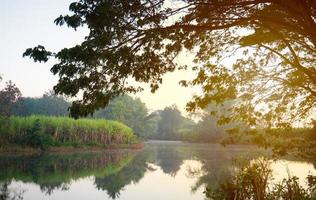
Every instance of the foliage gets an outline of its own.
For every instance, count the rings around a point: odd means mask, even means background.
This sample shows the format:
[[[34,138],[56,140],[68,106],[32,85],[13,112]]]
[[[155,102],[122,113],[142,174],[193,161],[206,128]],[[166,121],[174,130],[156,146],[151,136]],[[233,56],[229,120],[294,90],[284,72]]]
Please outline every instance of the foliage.
[[[157,123],[157,131],[153,136],[153,138],[158,139],[177,139],[177,136],[178,130],[183,122],[184,118],[181,114],[181,113],[175,105],[167,107],[163,110],[159,111],[159,119]]]
[[[41,98],[37,98],[25,97],[19,99],[13,106],[13,114],[16,115],[21,116],[38,115],[59,116],[65,116],[69,115],[68,108],[71,104],[62,97],[63,96],[59,96],[55,95],[52,91],[45,93]]]
[[[193,130],[193,134],[191,134],[187,136],[189,140],[193,141],[202,142],[218,142],[224,138],[226,136],[225,131],[228,128],[224,126],[221,126],[219,122],[218,123],[218,118],[212,114],[216,110],[220,110],[215,105],[214,109],[213,106],[209,105],[208,108],[205,109],[200,113],[197,115],[201,118],[200,119],[196,125]]]
[[[145,104],[138,98],[133,98],[129,96],[125,95],[126,96],[121,96],[117,97],[111,101],[107,107],[96,112],[94,115],[95,118],[104,118],[112,120],[116,120],[121,122],[127,125],[132,128],[137,136],[141,138],[148,138],[155,130],[155,123],[153,119],[156,116],[153,114],[149,114]]]
[[[40,122],[39,119],[36,119],[33,125],[30,129],[26,131],[26,134],[24,139],[22,139],[21,144],[23,145],[30,146],[35,148],[39,148],[42,150],[47,150],[49,146],[53,145],[53,139],[51,135],[41,132]]]
[[[265,148],[271,148],[274,156],[285,156],[286,154],[295,155],[301,157],[315,157],[316,147],[316,137],[314,129],[310,128],[290,128],[286,129],[282,128],[275,128],[271,129],[267,129],[259,131],[255,129],[250,130],[246,133],[228,134],[219,142],[224,145],[235,144],[250,144],[259,145]]]
[[[298,181],[298,177],[290,177],[287,179],[283,179],[281,183],[274,185],[273,189],[270,194],[267,195],[267,199],[272,200],[277,200],[281,199],[288,200],[297,200],[301,199],[308,200],[313,200],[316,198],[315,193],[315,185],[316,187],[315,181],[314,181],[316,177],[311,175],[308,175],[307,180],[308,184],[308,188],[306,189],[300,185]]]
[[[283,179],[281,183],[273,184],[270,182],[272,177],[271,176],[270,162],[265,158],[250,162],[248,165],[240,167],[235,174],[223,183],[218,189],[207,188],[205,192],[206,197],[210,199],[223,200],[297,200],[301,199],[310,200],[315,199],[315,177],[311,176],[307,177],[308,184],[308,188],[305,188],[299,184],[297,177],[290,177],[287,179]]]
[[[135,141],[135,136],[133,133],[132,129],[121,123],[116,121],[105,120],[83,119],[76,120],[65,117],[58,117],[36,116],[33,115],[28,117],[11,117],[7,120],[3,119],[1,122],[0,131],[0,144],[5,145],[18,144],[42,148],[45,149],[50,145],[99,145],[103,146],[111,144],[118,144],[131,143]]]
[[[194,138],[196,131],[197,123],[191,119],[186,117],[183,117],[183,119],[181,123],[179,128],[177,129],[176,134],[178,139],[186,141],[195,141],[196,143],[196,140],[192,140],[192,138]]]
[[[273,151],[276,155],[280,155],[282,156],[290,152],[304,157],[309,156],[315,156],[316,144],[316,138],[315,131],[311,128],[290,128],[288,129],[273,129],[267,130],[265,135],[261,136],[259,141],[254,141],[258,144],[261,144],[266,147],[272,146]]]
[[[137,136],[141,138],[148,138],[155,130],[155,123],[153,119],[156,116],[153,114],[149,114],[145,104],[138,98],[133,98],[129,96],[125,95],[114,98],[107,107],[103,109],[98,110],[93,116],[93,118],[102,118],[119,121],[127,125],[132,128]],[[13,104],[13,114],[19,116],[41,115],[52,116],[65,116],[69,115],[68,108],[70,104],[64,97],[56,95],[53,91],[49,91],[40,98],[23,97]]]
[[[195,142],[209,142],[216,143],[220,142],[226,138],[230,136],[229,132],[232,128],[236,127],[237,123],[227,123],[224,119],[219,117],[219,115],[228,118],[231,114],[230,109],[235,102],[226,102],[221,105],[210,104],[205,108],[196,112],[192,113],[195,117],[199,118],[198,122],[192,126],[191,130],[181,137],[185,140]],[[231,137],[237,138],[236,133]],[[236,140],[234,143],[238,143],[240,141]],[[238,127],[243,127],[240,123]]]
[[[12,108],[14,103],[18,101],[21,97],[21,93],[19,89],[17,88],[15,84],[12,83],[12,81],[10,81],[6,83],[6,87],[0,91],[0,116],[8,117],[9,116],[12,114]]]
[[[172,0],[118,1],[102,1],[80,0],[70,4],[69,8],[72,14],[58,17],[54,22],[58,25],[66,25],[75,29],[85,25],[90,31],[84,42],[71,48],[65,48],[56,53],[48,52],[43,46],[27,49],[23,56],[29,56],[38,61],[47,61],[48,56],[52,56],[60,60],[50,70],[60,78],[54,89],[59,94],[74,96],[83,90],[83,99],[73,102],[70,112],[73,117],[84,116],[106,105],[110,99],[120,94],[137,92],[142,89],[126,81],[128,77],[136,81],[149,83],[154,92],[162,81],[162,75],[179,67],[183,69],[188,66],[178,66],[173,59],[182,52],[187,51],[195,55],[195,65],[191,68],[198,71],[198,76],[191,82],[181,81],[183,85],[200,85],[204,93],[200,96],[195,96],[188,106],[189,110],[204,108],[210,103],[221,104],[224,100],[236,99],[240,102],[232,109],[234,114],[229,121],[244,121],[250,126],[262,124],[268,127],[287,126],[293,121],[306,117],[312,112],[315,105],[316,89],[315,49],[316,44],[315,25],[316,6],[314,1],[280,0],[228,1],[201,1],[181,0],[174,4]],[[232,67],[224,62],[233,55],[235,56]]]

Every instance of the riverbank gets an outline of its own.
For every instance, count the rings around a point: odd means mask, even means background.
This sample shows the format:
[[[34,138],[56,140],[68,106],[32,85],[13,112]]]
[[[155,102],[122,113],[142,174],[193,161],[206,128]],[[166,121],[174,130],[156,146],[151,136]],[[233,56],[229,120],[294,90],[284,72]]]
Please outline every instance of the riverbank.
[[[144,143],[137,143],[133,144],[124,144],[118,145],[112,144],[114,145],[100,146],[82,146],[78,147],[68,146],[55,147],[51,147],[44,151],[38,148],[27,147],[15,146],[8,146],[0,147],[0,155],[35,155],[45,153],[71,153],[92,152],[98,152],[107,151],[105,152],[120,150],[138,150],[143,148],[144,147]]]

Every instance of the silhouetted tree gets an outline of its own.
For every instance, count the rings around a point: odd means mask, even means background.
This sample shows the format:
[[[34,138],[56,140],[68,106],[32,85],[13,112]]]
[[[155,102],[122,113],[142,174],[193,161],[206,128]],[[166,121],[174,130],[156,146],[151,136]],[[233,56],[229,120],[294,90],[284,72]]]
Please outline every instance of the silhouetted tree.
[[[240,103],[235,105],[232,120],[243,120],[251,126],[266,120],[266,126],[286,126],[293,120],[299,119],[309,114],[315,105],[316,91],[316,36],[315,32],[316,22],[316,3],[311,0],[228,0],[218,1],[180,0],[175,4],[172,0],[118,1],[101,1],[81,0],[70,4],[71,15],[60,16],[54,21],[58,25],[66,25],[75,29],[84,26],[89,28],[89,34],[81,44],[70,48],[65,48],[56,53],[47,51],[43,46],[27,49],[23,56],[30,56],[36,61],[46,61],[52,56],[60,61],[52,67],[51,71],[59,76],[59,81],[54,89],[59,94],[74,96],[83,91],[82,99],[73,102],[70,110],[71,116],[78,117],[91,113],[96,109],[104,107],[113,97],[121,94],[138,92],[142,89],[127,81],[127,77],[139,82],[150,83],[153,92],[162,81],[162,75],[173,71],[178,67],[174,60],[177,55],[186,50],[195,55],[196,66],[192,70],[198,70],[198,76],[190,83],[194,85],[201,85],[204,93],[195,97],[187,108],[193,110],[204,107],[212,101],[219,104],[228,99],[239,99]],[[223,60],[231,55],[236,55],[233,66],[223,64]],[[257,104],[266,104],[266,109],[260,110]],[[183,85],[190,84],[184,81]]]

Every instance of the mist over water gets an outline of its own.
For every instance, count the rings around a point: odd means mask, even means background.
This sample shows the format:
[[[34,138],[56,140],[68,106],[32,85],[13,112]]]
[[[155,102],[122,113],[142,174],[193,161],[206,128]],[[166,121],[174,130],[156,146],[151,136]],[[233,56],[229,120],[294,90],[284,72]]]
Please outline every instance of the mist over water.
[[[146,143],[145,148],[138,150],[118,150],[107,152],[89,152],[79,153],[49,154],[26,156],[0,156],[0,179],[1,195],[8,199],[51,199],[55,200],[64,199],[134,199],[181,199],[196,200],[205,198],[204,193],[205,187],[215,186],[227,177],[234,171],[235,163],[243,159],[255,159],[267,153],[252,146],[234,145],[226,147],[215,144],[194,144],[175,142],[164,142],[153,141]],[[290,175],[298,176],[303,184],[306,175],[311,174],[316,175],[315,162],[308,160],[277,160],[271,164],[275,182]]]

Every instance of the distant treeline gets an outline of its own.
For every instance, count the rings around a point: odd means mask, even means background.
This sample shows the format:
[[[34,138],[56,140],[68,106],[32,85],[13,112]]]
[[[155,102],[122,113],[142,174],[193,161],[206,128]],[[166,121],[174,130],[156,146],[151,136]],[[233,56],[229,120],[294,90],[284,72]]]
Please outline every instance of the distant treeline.
[[[175,105],[167,107],[162,110],[158,110],[150,112],[144,103],[140,99],[125,95],[126,96],[120,96],[111,101],[108,106],[95,112],[90,118],[115,120],[123,123],[132,128],[137,136],[144,139],[178,140],[185,140],[197,142],[212,142],[220,140],[224,135],[224,130],[217,127],[215,117],[203,115],[198,123],[188,118],[183,116],[179,110]],[[51,91],[47,92],[41,97],[22,97],[17,87],[11,82],[9,82],[4,90],[9,91],[5,93],[8,96],[15,96],[15,99],[10,103],[7,102],[7,108],[3,115],[26,116],[36,115],[49,116],[68,116],[69,114],[68,108],[71,103],[64,97],[56,95]],[[14,94],[9,95],[10,91]]]
[[[22,116],[39,115],[58,116],[68,116],[69,112],[68,113],[68,108],[70,104],[66,99],[61,96],[56,95],[51,91],[47,92],[43,96],[38,98],[34,97],[24,97],[20,98],[13,104],[12,109],[12,113],[13,115]]]
[[[98,110],[91,118],[102,119],[116,120],[121,122],[132,128],[137,136],[141,138],[148,139],[175,140],[185,140],[195,142],[215,142],[221,139],[224,135],[224,130],[217,126],[215,118],[210,116],[203,116],[201,120],[197,123],[191,119],[184,117],[176,106],[174,105],[167,107],[162,110],[157,110],[149,113],[147,106],[138,98],[134,98],[126,95],[115,98],[106,108]],[[13,104],[12,114],[18,116],[42,115],[53,116],[68,116],[68,108],[70,104],[66,99],[49,92],[38,98],[21,98]]]
[[[132,128],[134,132],[139,138],[148,139],[177,140],[185,140],[197,142],[212,142],[217,141],[224,136],[224,132],[222,128],[218,128],[215,118],[205,114],[201,115],[201,120],[197,123],[186,117],[184,117],[175,105],[167,107],[161,110],[150,112],[144,103],[140,99],[125,95],[126,96],[119,96],[111,101],[108,106],[95,112],[95,114],[89,118],[115,120],[121,122]],[[41,115],[42,116],[68,116],[69,114],[68,108],[71,103],[65,98],[55,94],[51,91],[47,92],[41,97],[23,97],[20,91],[16,85],[10,81],[5,84],[7,85],[0,91],[0,117],[21,116]]]
[[[241,134],[229,134],[229,130],[233,130],[234,125],[225,125],[219,126],[217,122],[220,120],[210,113],[219,113],[229,115],[229,107],[232,102],[228,102],[220,108],[215,106],[210,105],[197,115],[200,121],[196,122],[189,118],[183,116],[179,110],[175,105],[151,112],[140,99],[125,95],[117,97],[110,102],[108,106],[95,112],[90,118],[114,120],[121,122],[132,128],[134,132],[139,138],[148,139],[175,140],[183,140],[193,142],[220,142],[226,144],[242,143],[243,144],[259,144],[266,146],[273,143],[277,150],[282,153],[286,146],[296,148],[304,147],[309,152],[316,140],[316,122],[313,129],[309,128],[301,129],[293,128],[264,130],[262,135],[260,132],[245,129]],[[52,92],[47,92],[40,98],[23,97],[18,89],[13,83],[9,81],[4,89],[0,90],[0,116],[8,116],[12,115],[19,116],[42,115],[49,116],[69,116],[68,108],[71,104],[64,97],[56,95]],[[308,141],[305,145],[301,145],[304,141]],[[311,140],[311,144],[306,144],[310,142]]]

